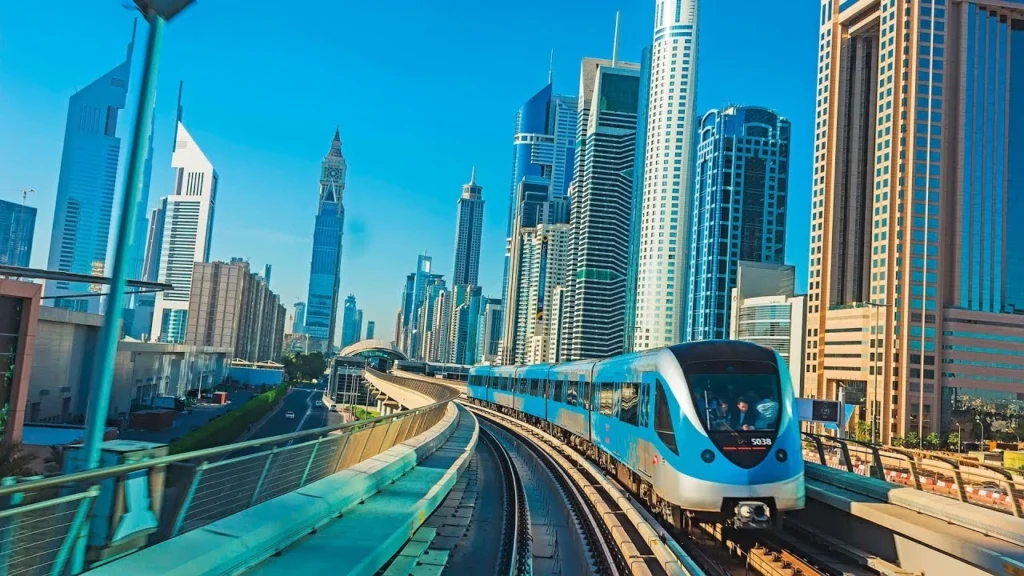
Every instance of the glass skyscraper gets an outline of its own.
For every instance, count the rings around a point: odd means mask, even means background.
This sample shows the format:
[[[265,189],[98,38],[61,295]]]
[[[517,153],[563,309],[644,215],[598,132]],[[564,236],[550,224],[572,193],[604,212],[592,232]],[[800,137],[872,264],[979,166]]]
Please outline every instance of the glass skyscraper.
[[[475,167],[469,183],[463,186],[461,196],[458,203],[456,236],[453,271],[453,285],[466,284],[476,285],[478,281],[481,240],[484,206],[482,195],[483,188],[475,182]]]
[[[99,276],[105,276],[108,240],[119,162],[121,139],[116,135],[119,110],[124,109],[128,88],[135,32],[124,60],[113,69],[70,96],[57,191],[47,268],[56,271]],[[101,285],[53,280],[45,282],[45,294],[53,306],[86,312],[99,313]],[[77,298],[73,296],[91,293],[92,297]]]
[[[342,337],[341,348],[343,349],[357,342],[361,339],[362,325],[362,311],[358,309],[355,296],[350,294],[345,298],[342,325]]]
[[[688,313],[685,323],[684,341],[726,339],[729,329],[731,290],[736,286],[737,270],[740,261],[776,264],[784,264],[791,123],[772,111],[756,107],[731,107],[724,110],[711,110],[701,120],[696,145],[697,153],[696,174],[692,204],[691,238],[692,254],[689,262]]]
[[[629,241],[629,260],[627,268],[625,316],[625,351],[629,352],[634,349],[635,334],[637,330],[636,314],[637,273],[639,261],[643,199],[649,99],[651,76],[651,45],[642,49],[641,58],[637,126],[633,172],[633,184]]]
[[[0,200],[0,264],[6,265],[26,267],[30,265],[37,210],[33,207],[26,206],[22,204]]]
[[[636,138],[640,87],[640,64],[585,58],[581,67],[575,172],[570,191],[571,204],[569,261],[564,282],[566,293],[560,358],[565,360],[606,357],[621,354],[624,348],[626,291]]]
[[[665,346],[679,341],[682,335],[682,322],[685,318],[686,276],[690,249],[688,245],[690,209],[696,116],[695,112],[698,34],[698,0],[656,0],[644,169],[644,184],[639,232],[640,242],[637,270],[636,308],[634,332],[634,349],[641,350]]]
[[[318,212],[315,223],[306,314],[305,334],[317,339],[322,352],[329,353],[334,350],[338,307],[338,293],[340,286],[344,214],[343,197],[347,165],[343,156],[340,132],[336,130],[330,149],[322,161]]]
[[[820,398],[834,398],[839,386],[864,388],[864,414],[880,424],[879,440],[955,430],[954,419],[972,439],[981,439],[971,409],[991,413],[1013,403],[1019,412],[1024,369],[1020,351],[1024,343],[1024,233],[1019,223],[1024,214],[1024,115],[1024,1],[991,2],[927,0],[825,1],[820,6],[819,52],[808,298],[806,386]]]

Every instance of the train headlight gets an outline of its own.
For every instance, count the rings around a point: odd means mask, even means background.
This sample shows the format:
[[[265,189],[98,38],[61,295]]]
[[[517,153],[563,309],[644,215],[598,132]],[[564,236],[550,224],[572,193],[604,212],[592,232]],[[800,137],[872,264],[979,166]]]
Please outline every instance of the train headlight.
[[[785,450],[780,448],[776,451],[775,455],[777,460],[781,463],[787,462],[788,456]]]
[[[709,464],[714,461],[715,457],[714,452],[706,448],[701,454],[701,458],[704,462]]]
[[[752,517],[754,512],[752,506],[747,505],[740,506],[738,511],[740,516],[745,519],[748,519]]]

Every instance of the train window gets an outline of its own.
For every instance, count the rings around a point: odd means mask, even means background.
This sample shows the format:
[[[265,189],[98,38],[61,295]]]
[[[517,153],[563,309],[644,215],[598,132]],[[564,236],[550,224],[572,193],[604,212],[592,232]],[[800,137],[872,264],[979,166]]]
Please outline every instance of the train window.
[[[556,380],[554,385],[554,389],[553,400],[556,402],[563,402],[564,380]]]
[[[608,416],[612,416],[614,391],[612,383],[599,383],[594,385],[597,387],[599,398],[599,410],[602,415]]]
[[[619,415],[619,419],[625,423],[636,426],[638,423],[638,385],[635,383],[623,383],[621,386],[621,395]]]
[[[646,428],[649,426],[650,382],[644,382],[640,384],[638,419],[638,426]]]
[[[567,394],[566,403],[572,406],[576,406],[578,402],[577,392],[578,388],[578,382],[574,381],[567,381]]]
[[[529,389],[529,383],[528,379],[524,378],[519,378],[519,393],[524,395],[528,393]]]
[[[682,368],[702,425],[710,432],[774,431],[778,427],[781,392],[777,366],[768,362],[744,360],[691,361]]]
[[[540,386],[541,380],[537,379],[531,379],[530,386],[530,395],[535,396],[540,396]]]
[[[668,402],[668,397],[661,380],[656,380],[654,429],[659,438],[672,452],[678,454],[673,424],[673,419]]]
[[[591,409],[592,387],[592,383],[588,381],[583,381],[582,383],[584,388],[583,397],[584,403],[583,405],[584,409],[589,410]]]

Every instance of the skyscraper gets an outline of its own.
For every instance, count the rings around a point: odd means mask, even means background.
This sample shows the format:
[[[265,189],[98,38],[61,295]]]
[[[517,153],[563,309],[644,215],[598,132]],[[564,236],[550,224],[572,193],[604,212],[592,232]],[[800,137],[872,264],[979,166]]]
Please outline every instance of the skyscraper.
[[[143,166],[143,181],[136,204],[137,204],[135,225],[132,237],[133,246],[131,264],[128,270],[128,278],[139,280],[146,279],[147,242],[150,230],[150,222],[148,217],[149,201],[154,151],[153,150],[154,126],[150,125],[146,159]],[[131,308],[136,307],[140,295],[131,297],[128,303]],[[178,107],[180,113],[181,86],[179,84]],[[155,125],[155,113],[152,121]]]
[[[411,332],[410,327],[412,314],[414,313],[415,295],[414,291],[416,278],[416,273],[411,273],[406,276],[401,298],[401,305],[397,313],[395,337],[396,341],[396,346],[409,357],[409,336]]]
[[[634,341],[636,333],[636,311],[637,277],[641,239],[641,230],[643,199],[649,99],[651,79],[651,45],[642,49],[641,60],[637,126],[633,172],[633,188],[629,240],[629,260],[627,268],[625,316],[625,351],[630,352],[634,350]]]
[[[446,303],[450,303],[449,294],[444,279],[439,275],[434,275],[431,283],[427,286],[425,296],[418,310],[418,318],[417,325],[421,327],[421,333],[419,351],[419,359],[434,362],[440,362],[447,361],[447,357],[441,353],[447,349],[448,328],[443,321],[448,316],[442,313],[443,305],[439,306],[438,302],[442,300]]]
[[[470,183],[463,185],[461,197],[458,202],[457,222],[453,274],[453,285],[462,284],[478,284],[478,278],[481,240],[484,206],[484,201],[482,197],[482,187],[475,183],[475,167],[471,174]]]
[[[568,187],[571,182],[577,119],[576,115],[577,103],[575,96],[553,95],[551,72],[549,71],[548,84],[528,100],[517,112],[513,148],[513,173],[510,192],[506,239],[505,266],[501,296],[505,310],[509,309],[507,300],[515,250],[514,241],[518,236],[518,226],[535,226],[538,222],[529,222],[540,215],[542,223],[563,223],[568,221],[567,202]],[[539,206],[546,207],[538,215]],[[556,209],[547,210],[551,205]]]
[[[487,298],[484,304],[483,318],[480,332],[481,338],[479,357],[479,362],[491,362],[498,360],[499,346],[502,335],[502,323],[504,315],[500,298]]]
[[[640,65],[617,61],[617,39],[611,61],[585,58],[581,66],[575,175],[570,189],[571,215],[570,260],[564,282],[566,287],[561,357],[566,360],[604,357],[621,354],[624,350],[626,289],[629,258],[629,243],[638,106],[640,87]],[[547,357],[547,345],[542,356]]]
[[[369,340],[374,338],[375,332],[375,321],[367,321],[366,326],[366,334],[365,339]]]
[[[306,306],[304,302],[296,302],[294,306],[294,316],[293,320],[292,333],[297,334],[304,334],[305,316],[305,312]]]
[[[25,267],[30,265],[31,255],[37,210],[33,207],[6,201],[0,199],[0,264]]]
[[[475,363],[476,353],[476,348],[479,338],[480,319],[483,299],[480,286],[471,285],[458,285],[453,287],[451,301],[451,321],[449,333],[450,342],[449,361],[454,364],[469,365]]]
[[[742,261],[783,265],[785,258],[785,249],[790,139],[790,122],[773,111],[756,107],[731,107],[724,110],[710,110],[701,120],[696,148],[697,152],[696,174],[692,204],[691,239],[692,253],[689,265],[684,341],[726,339],[729,329],[731,291],[736,285],[738,264]]]
[[[361,322],[355,296],[350,294],[345,298],[342,323],[342,335],[341,348],[343,349],[359,341],[361,330]]]
[[[513,276],[518,282],[509,288],[513,297],[509,299],[514,309],[505,311],[504,336],[502,342],[502,360],[503,364],[548,362],[549,338],[560,327],[551,321],[554,317],[549,312],[555,287],[563,282],[568,270],[569,254],[570,228],[568,224],[543,225],[521,229],[519,242],[522,247],[514,268],[517,273]]]
[[[875,424],[879,441],[916,434],[956,432],[959,423],[972,438],[982,439],[975,420],[980,414],[1020,412],[1022,386],[1020,348],[1024,338],[1024,199],[1020,189],[1024,167],[1024,70],[1024,22],[1016,2],[934,2],[918,0],[823,3],[820,15],[818,88],[813,175],[805,379],[807,390],[821,398],[834,398],[838,387],[858,392],[866,421]]]
[[[135,29],[124,60],[114,68],[70,97],[47,266],[50,270],[100,276],[105,275],[108,239],[118,169],[121,139],[116,135],[119,110],[124,108],[128,89]],[[53,306],[94,313],[100,312],[100,299],[96,297],[74,298],[79,295],[92,293],[97,296],[102,291],[100,285],[65,281],[46,281],[45,294]]]
[[[182,119],[182,110],[179,104],[176,122],[175,143],[171,164],[175,171],[173,194],[162,199],[160,216],[163,220],[158,281],[174,285],[174,289],[157,293],[155,300],[151,336],[162,342],[180,343],[185,341],[192,275],[195,263],[209,262],[218,186],[218,175],[212,164],[186,129]]]
[[[334,349],[338,302],[338,293],[340,286],[344,214],[343,197],[347,167],[342,151],[340,132],[336,130],[330,149],[322,161],[318,212],[315,223],[306,314],[306,334],[323,342],[323,352],[328,353]]]
[[[656,0],[644,170],[644,184],[639,234],[641,241],[637,263],[635,334],[634,348],[638,350],[660,347],[679,341],[685,316],[685,285],[689,254],[689,239],[690,196],[693,184],[692,169],[696,90],[698,18],[698,0]]]

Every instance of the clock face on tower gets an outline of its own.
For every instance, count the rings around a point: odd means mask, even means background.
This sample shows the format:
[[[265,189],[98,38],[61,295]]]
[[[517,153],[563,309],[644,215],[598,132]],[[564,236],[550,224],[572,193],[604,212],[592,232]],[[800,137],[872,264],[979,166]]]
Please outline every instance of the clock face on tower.
[[[337,169],[332,167],[328,170],[328,174],[329,178],[334,179],[338,177],[339,173]]]

